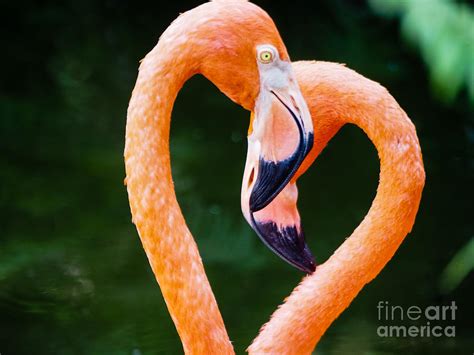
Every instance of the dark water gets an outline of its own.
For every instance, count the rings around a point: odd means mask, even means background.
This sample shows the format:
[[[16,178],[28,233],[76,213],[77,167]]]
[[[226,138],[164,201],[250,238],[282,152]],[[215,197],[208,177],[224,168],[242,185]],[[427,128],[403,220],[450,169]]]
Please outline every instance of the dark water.
[[[37,3],[21,8],[13,3],[6,5],[2,43],[4,47],[0,105],[0,213],[0,354],[165,354],[182,353],[181,345],[130,219],[125,187],[122,155],[127,102],[134,84],[139,59],[156,43],[159,35],[176,14],[197,4],[172,5],[85,1],[57,4]],[[278,25],[294,60],[313,58],[341,62],[386,86],[416,124],[424,155],[427,182],[415,227],[391,262],[374,282],[368,285],[345,313],[334,323],[318,346],[320,354],[471,354],[473,350],[473,279],[472,271],[452,292],[440,292],[441,273],[456,253],[474,235],[473,210],[474,141],[473,116],[464,91],[451,106],[442,105],[431,96],[426,70],[416,53],[399,37],[398,22],[376,17],[364,3],[322,1],[312,10],[302,2],[292,2],[292,12],[288,15],[288,3],[278,5],[264,2],[258,3],[269,11]],[[203,78],[195,77],[185,86],[176,103],[171,133],[172,163],[178,198],[201,251],[210,280],[236,351],[241,354],[279,303],[303,276],[267,251],[247,225],[240,213],[240,186],[246,150],[248,113],[228,100]],[[375,194],[378,180],[378,162],[376,152],[361,130],[348,125],[342,129],[306,175],[300,179],[300,210],[309,243],[319,263],[323,263],[363,218]],[[456,337],[378,337],[377,327],[393,323],[378,320],[377,306],[381,300],[404,307],[457,304],[456,320],[440,324],[456,326]],[[426,321],[405,321],[392,324],[425,326]]]

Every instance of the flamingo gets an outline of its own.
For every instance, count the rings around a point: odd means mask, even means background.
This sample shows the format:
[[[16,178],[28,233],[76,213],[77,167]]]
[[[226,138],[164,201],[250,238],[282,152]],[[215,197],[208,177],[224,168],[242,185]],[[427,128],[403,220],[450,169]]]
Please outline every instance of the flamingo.
[[[126,181],[133,222],[136,226],[145,251],[183,345],[186,354],[234,354],[233,348],[206,275],[199,252],[179,207],[172,182],[169,146],[170,119],[174,100],[185,81],[195,74],[202,74],[217,86],[225,95],[251,112],[247,156],[241,198],[243,214],[260,237],[274,252],[293,265],[308,273],[285,301],[275,312],[248,349],[251,354],[310,354],[328,327],[351,302],[362,288],[380,272],[412,228],[419,205],[425,178],[421,152],[414,125],[385,88],[340,64],[310,61],[290,63],[284,44],[272,20],[262,9],[246,1],[229,0],[206,3],[180,15],[161,36],[157,46],[142,60],[128,110],[125,151]],[[329,141],[344,124],[355,124],[363,130],[376,147],[380,160],[380,178],[377,194],[364,220],[327,261],[315,268],[314,260],[305,242],[299,223],[296,180],[306,171]]]

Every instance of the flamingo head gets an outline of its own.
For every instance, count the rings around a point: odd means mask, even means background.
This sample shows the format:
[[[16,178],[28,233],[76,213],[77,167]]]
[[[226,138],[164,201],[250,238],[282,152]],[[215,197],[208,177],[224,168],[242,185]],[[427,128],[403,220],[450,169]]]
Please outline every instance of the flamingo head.
[[[292,179],[313,146],[313,126],[310,113],[296,81],[289,60],[280,59],[277,49],[268,43],[257,47],[257,62],[259,74],[260,89],[251,118],[248,137],[248,150],[241,193],[241,208],[246,219],[262,240],[269,248],[286,261],[303,271],[309,273],[315,270],[314,259],[305,241],[296,205],[297,199],[297,188]]]
[[[243,214],[249,223],[268,247],[289,263],[306,272],[314,271],[314,261],[305,243],[296,208],[296,186],[290,183],[313,145],[313,125],[310,113],[297,83],[287,51],[275,25],[267,13],[255,5],[245,1],[215,1],[196,8],[192,20],[199,23],[199,28],[192,30],[186,49],[206,60],[200,60],[196,71],[204,75],[231,99],[252,112],[248,136],[248,150],[241,193],[241,203]]]

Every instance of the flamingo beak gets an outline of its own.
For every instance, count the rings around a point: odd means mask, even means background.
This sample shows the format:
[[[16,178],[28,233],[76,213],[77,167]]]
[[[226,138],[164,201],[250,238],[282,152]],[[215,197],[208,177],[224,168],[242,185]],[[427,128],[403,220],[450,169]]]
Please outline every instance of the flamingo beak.
[[[258,211],[250,214],[251,225],[265,245],[284,260],[298,269],[306,273],[311,273],[315,271],[316,267],[313,255],[305,241],[305,237],[302,228],[299,214],[296,205],[298,193],[296,184],[290,182],[275,198],[275,199],[264,208]]]
[[[315,267],[314,259],[306,244],[303,232],[301,228],[299,215],[296,207],[297,191],[296,185],[291,181],[303,161],[313,146],[313,129],[311,117],[305,101],[290,73],[284,83],[278,87],[274,85],[266,85],[262,86],[251,120],[248,138],[248,149],[241,194],[241,205],[244,216],[263,242],[274,252],[286,261],[301,270],[308,273],[314,271]]]
[[[248,141],[248,150],[246,168],[249,174],[247,184],[252,187],[248,202],[250,211],[255,212],[264,208],[278,195],[290,181],[313,146],[313,130],[311,118],[305,102],[298,88],[291,88],[287,90],[269,90],[269,95],[261,94],[256,108],[255,117],[252,121]]]

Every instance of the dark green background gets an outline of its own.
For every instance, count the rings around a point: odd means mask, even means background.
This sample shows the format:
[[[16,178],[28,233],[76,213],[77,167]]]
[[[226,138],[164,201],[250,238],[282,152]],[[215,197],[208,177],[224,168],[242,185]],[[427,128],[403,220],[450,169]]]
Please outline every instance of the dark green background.
[[[160,34],[179,13],[198,5],[200,1],[151,2],[97,1],[66,1],[10,2],[2,5],[1,37],[0,128],[0,354],[163,354],[182,353],[181,345],[145,256],[130,216],[124,180],[123,151],[127,104],[137,75],[138,61],[155,45]],[[375,281],[366,286],[348,310],[333,324],[318,346],[320,354],[470,354],[473,350],[473,273],[450,292],[442,293],[439,287],[442,270],[473,235],[474,135],[472,109],[464,89],[448,106],[432,96],[427,70],[417,51],[401,38],[398,20],[378,17],[364,1],[284,2],[256,1],[274,18],[293,60],[312,59],[340,62],[387,87],[415,123],[423,150],[427,180],[416,224],[397,254]],[[199,246],[210,280],[236,351],[242,353],[272,312],[303,276],[278,258],[263,246],[240,214],[240,185],[246,151],[246,134],[250,114],[231,102],[206,80],[198,76],[186,84],[174,107],[171,136],[173,174],[180,203]],[[343,128],[300,182],[300,210],[309,243],[319,264],[323,262],[363,219],[376,192],[379,166],[376,151],[360,129],[349,126]],[[457,304],[456,338],[378,338],[377,305],[380,300],[401,306],[447,304],[454,300]]]

